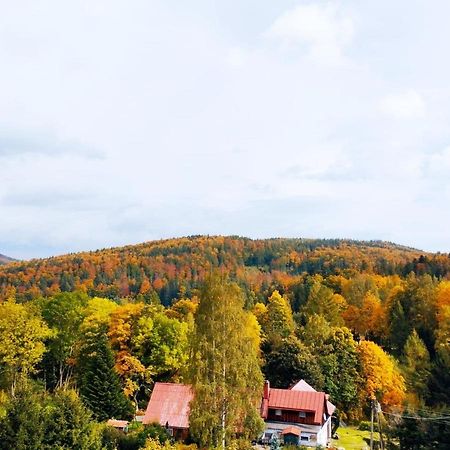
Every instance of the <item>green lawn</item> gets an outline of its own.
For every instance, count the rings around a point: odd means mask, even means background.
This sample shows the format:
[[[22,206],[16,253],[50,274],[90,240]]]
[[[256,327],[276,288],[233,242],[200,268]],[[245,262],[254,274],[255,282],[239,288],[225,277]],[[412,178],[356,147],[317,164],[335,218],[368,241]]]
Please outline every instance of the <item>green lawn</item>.
[[[370,437],[370,432],[366,431],[361,431],[354,427],[338,427],[337,434],[340,438],[336,440],[332,440],[333,445],[338,448],[343,448],[346,450],[356,450],[369,449],[369,447],[363,439],[365,437]],[[374,433],[374,439],[378,439],[378,433]]]

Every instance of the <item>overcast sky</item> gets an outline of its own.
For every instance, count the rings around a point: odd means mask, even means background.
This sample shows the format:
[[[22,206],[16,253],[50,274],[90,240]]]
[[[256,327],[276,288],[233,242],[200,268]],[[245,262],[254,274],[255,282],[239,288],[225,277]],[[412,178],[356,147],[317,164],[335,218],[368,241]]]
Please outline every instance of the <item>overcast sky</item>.
[[[206,0],[120,0],[0,0],[0,253],[22,259],[193,234],[235,234],[253,237],[333,237],[388,240],[432,251],[450,252],[450,2],[446,0],[344,0],[340,1]]]

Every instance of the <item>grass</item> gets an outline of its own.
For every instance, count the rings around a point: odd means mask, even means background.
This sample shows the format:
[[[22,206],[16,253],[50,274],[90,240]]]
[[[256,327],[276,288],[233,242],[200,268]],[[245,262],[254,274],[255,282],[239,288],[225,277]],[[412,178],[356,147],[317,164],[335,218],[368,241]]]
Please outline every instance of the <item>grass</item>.
[[[363,438],[370,438],[370,431],[361,431],[354,427],[349,427],[341,427],[337,429],[337,434],[340,438],[336,440],[333,438],[332,443],[336,448],[343,448],[346,450],[356,450],[369,449],[369,447]],[[374,439],[378,439],[378,433],[374,433]]]

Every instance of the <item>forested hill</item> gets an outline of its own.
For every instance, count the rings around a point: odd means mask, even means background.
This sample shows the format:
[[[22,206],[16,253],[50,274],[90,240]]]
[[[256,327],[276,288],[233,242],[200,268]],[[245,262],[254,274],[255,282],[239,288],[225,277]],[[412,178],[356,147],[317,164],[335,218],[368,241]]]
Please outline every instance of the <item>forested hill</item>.
[[[213,268],[220,267],[242,286],[247,294],[261,300],[275,289],[286,291],[299,283],[303,276],[318,274],[323,276],[338,275],[351,278],[360,273],[404,276],[411,272],[418,274],[428,273],[441,278],[450,274],[450,255],[427,254],[414,249],[379,241],[366,242],[345,240],[275,239],[254,240],[240,237],[204,236],[193,236],[183,238],[155,241],[134,245],[15,263],[0,267],[0,299],[6,298],[13,289],[18,300],[26,300],[42,295],[47,296],[63,291],[82,290],[91,295],[113,298],[142,296],[148,299],[157,295],[166,306],[181,294],[192,295],[192,292]]]

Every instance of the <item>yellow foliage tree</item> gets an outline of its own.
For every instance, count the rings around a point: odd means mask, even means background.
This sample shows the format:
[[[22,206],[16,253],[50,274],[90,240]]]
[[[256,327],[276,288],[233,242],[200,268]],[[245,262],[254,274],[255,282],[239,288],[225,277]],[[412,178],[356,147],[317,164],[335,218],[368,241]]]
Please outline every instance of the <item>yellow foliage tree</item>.
[[[12,395],[14,395],[15,389],[17,382],[21,376],[25,376],[33,372],[36,364],[40,361],[45,351],[44,340],[52,336],[52,332],[38,314],[34,311],[32,306],[14,303],[16,302],[12,299],[0,304],[0,365],[3,371],[7,376]]]
[[[383,333],[383,327],[385,315],[385,311],[378,297],[369,291],[364,297],[361,308],[351,304],[343,314],[347,326],[363,337],[365,337],[369,334],[376,336],[381,336]]]
[[[193,317],[198,307],[198,298],[191,299],[182,298],[175,303],[169,308],[164,313],[170,318],[174,318],[183,321],[189,320],[189,317]]]
[[[116,352],[115,362],[116,360],[115,368],[123,381],[125,386],[125,394],[130,397],[139,389],[139,381],[145,379],[145,367],[131,352],[133,332],[137,325],[145,306],[143,303],[129,303],[120,306],[111,313],[111,321],[108,335],[111,341],[111,345]]]
[[[384,408],[400,408],[405,397],[405,381],[400,372],[394,359],[382,350],[383,349],[373,342],[364,340],[359,343],[357,349],[361,366],[361,374],[364,381],[362,390],[360,394],[362,398],[377,399]]]
[[[291,307],[289,301],[285,298],[276,290],[275,290],[269,298],[267,306],[266,327],[264,331],[269,339],[287,337],[293,333],[295,325],[294,324]]]

